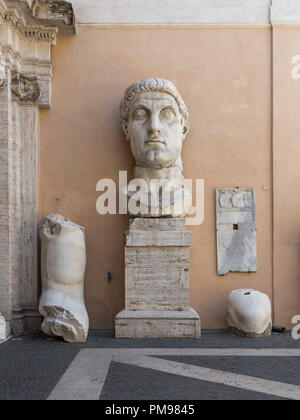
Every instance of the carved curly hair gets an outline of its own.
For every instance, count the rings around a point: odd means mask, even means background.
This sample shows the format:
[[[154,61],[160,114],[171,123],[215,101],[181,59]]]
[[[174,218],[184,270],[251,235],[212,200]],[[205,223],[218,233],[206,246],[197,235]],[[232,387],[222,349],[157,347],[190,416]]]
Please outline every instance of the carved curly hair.
[[[132,100],[140,94],[146,92],[164,92],[169,94],[174,97],[178,105],[181,114],[183,118],[183,133],[185,137],[189,130],[190,124],[188,111],[186,106],[182,98],[174,84],[170,81],[165,79],[157,78],[152,78],[133,83],[126,91],[124,97],[120,105],[121,125],[124,131],[127,138],[128,138],[127,128],[127,124],[129,117],[130,112],[130,108]]]

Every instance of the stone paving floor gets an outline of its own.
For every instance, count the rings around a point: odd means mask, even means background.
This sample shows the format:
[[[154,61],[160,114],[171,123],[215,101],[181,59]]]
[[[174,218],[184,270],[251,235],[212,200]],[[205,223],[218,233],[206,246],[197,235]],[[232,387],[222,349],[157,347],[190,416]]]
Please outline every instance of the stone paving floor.
[[[204,331],[200,340],[174,339],[152,339],[118,340],[113,337],[113,331],[95,331],[90,333],[88,341],[85,345],[69,344],[59,341],[49,341],[42,335],[36,335],[14,338],[0,345],[0,400],[54,400],[58,399],[75,400],[107,400],[111,401],[126,400],[268,400],[293,399],[300,400],[300,340],[293,340],[289,333],[283,334],[273,334],[270,338],[250,340],[232,336],[225,331]]]

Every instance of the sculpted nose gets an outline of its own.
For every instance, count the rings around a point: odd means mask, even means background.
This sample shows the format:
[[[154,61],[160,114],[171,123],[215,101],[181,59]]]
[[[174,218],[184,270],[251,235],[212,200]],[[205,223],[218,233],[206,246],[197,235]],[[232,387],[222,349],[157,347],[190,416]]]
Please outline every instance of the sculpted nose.
[[[159,117],[157,115],[153,114],[149,120],[148,129],[148,133],[151,134],[159,133],[161,130],[161,126]]]

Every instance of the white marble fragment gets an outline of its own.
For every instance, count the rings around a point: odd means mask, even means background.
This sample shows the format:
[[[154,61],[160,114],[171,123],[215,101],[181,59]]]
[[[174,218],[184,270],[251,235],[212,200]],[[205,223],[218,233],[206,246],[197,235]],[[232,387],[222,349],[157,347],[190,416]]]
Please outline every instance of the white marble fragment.
[[[249,289],[239,289],[231,292],[228,299],[227,316],[227,320],[229,325],[230,331],[238,335],[249,337],[263,337],[271,334],[272,326],[272,310],[270,300],[267,295],[255,290]]]
[[[7,336],[6,338],[6,322],[4,317],[0,314],[0,342],[4,340],[6,340]]]
[[[181,153],[183,142],[188,134],[190,122],[187,108],[175,85],[168,80],[157,78],[152,78],[134,83],[126,90],[124,98],[121,103],[121,123],[126,137],[130,144],[132,154],[136,161],[133,178],[128,187],[122,190],[122,194],[127,195],[129,214],[136,217],[162,217],[166,216],[183,217],[188,213],[192,205],[192,200],[190,192],[184,181]]]
[[[0,343],[7,340],[11,335],[11,329],[8,321],[7,323],[6,320],[4,316],[0,314]]]
[[[40,226],[40,235],[42,243],[42,271],[43,291],[40,302],[39,309],[44,319],[42,326],[42,331],[51,336],[62,336],[66,342],[85,342],[88,336],[89,320],[84,301],[84,280],[86,264],[86,252],[84,228],[59,215],[51,214],[42,219]]]

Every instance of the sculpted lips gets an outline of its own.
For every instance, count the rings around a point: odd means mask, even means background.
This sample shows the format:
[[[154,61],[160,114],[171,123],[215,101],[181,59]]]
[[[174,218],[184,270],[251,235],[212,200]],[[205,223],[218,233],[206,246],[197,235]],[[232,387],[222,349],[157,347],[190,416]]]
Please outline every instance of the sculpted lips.
[[[163,139],[156,137],[150,137],[146,142],[146,144],[153,144],[151,145],[160,144],[165,145],[165,141]]]

